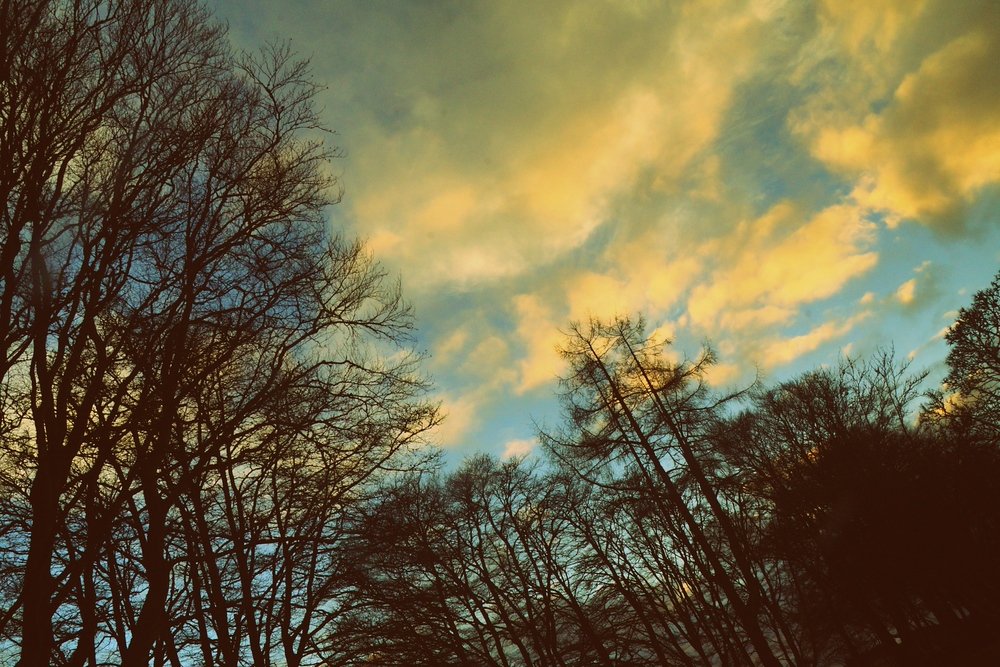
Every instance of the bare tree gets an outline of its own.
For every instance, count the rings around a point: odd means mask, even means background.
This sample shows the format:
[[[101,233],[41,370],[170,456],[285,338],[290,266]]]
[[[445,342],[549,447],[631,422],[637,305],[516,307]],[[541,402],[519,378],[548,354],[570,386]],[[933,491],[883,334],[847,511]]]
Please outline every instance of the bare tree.
[[[766,612],[758,575],[744,545],[707,474],[704,461],[711,451],[698,451],[705,432],[725,398],[711,398],[702,380],[705,367],[713,361],[710,351],[693,364],[671,364],[659,354],[659,344],[645,339],[642,323],[619,319],[611,323],[590,322],[589,326],[574,326],[563,354],[571,364],[564,397],[573,429],[565,438],[546,437],[551,453],[586,476],[612,463],[632,470],[662,517],[677,514],[686,532],[679,533],[686,551],[701,554],[697,561],[701,575],[723,594],[718,603],[730,606],[758,660],[767,665],[780,665],[762,625],[761,612]],[[714,540],[693,503],[703,506],[721,533],[721,540]],[[679,473],[688,480],[696,496],[686,492]],[[742,658],[749,663],[752,659],[749,650]]]
[[[339,194],[325,166],[330,156],[310,104],[315,91],[305,65],[280,45],[250,57],[233,55],[221,27],[194,1],[7,2],[0,5],[3,33],[0,55],[0,185],[6,200],[0,255],[0,377],[3,389],[2,452],[4,567],[11,576],[0,620],[7,650],[17,649],[21,665],[96,664],[117,653],[124,665],[182,661],[185,623],[209,632],[200,644],[208,662],[279,655],[291,665],[318,654],[337,602],[328,547],[353,500],[435,420],[433,409],[412,400],[423,389],[410,360],[385,363],[371,341],[400,341],[410,324],[399,294],[360,247],[329,232],[323,211]],[[278,574],[283,585],[262,583]]]

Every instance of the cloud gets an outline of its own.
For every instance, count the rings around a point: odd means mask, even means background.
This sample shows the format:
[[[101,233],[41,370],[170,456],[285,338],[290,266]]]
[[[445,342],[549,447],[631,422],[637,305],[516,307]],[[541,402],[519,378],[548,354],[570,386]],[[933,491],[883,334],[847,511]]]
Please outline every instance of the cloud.
[[[513,305],[517,316],[516,335],[526,351],[517,364],[519,379],[516,386],[516,392],[521,394],[553,381],[563,373],[566,364],[557,350],[563,342],[563,335],[553,318],[551,309],[536,295],[525,294],[514,298]]]
[[[567,279],[567,298],[569,309],[569,321],[584,321],[591,317],[608,317],[633,311],[639,292],[628,289],[624,281],[612,276],[591,271],[583,271]]]
[[[790,201],[781,201],[759,216],[743,222],[710,241],[702,241],[684,255],[661,239],[669,236],[669,225],[654,225],[605,249],[594,269],[571,270],[551,275],[553,284],[512,299],[518,340],[524,351],[518,363],[517,391],[522,394],[554,380],[564,371],[564,362],[555,351],[562,341],[561,326],[593,316],[605,318],[618,314],[644,313],[653,323],[667,323],[672,334],[680,327],[723,342],[726,364],[715,368],[709,380],[718,387],[745,378],[760,353],[766,366],[781,365],[835,337],[831,325],[798,338],[781,352],[758,343],[761,338],[773,337],[775,329],[794,324],[805,306],[835,296],[849,281],[863,275],[877,264],[875,224],[868,219],[869,211],[849,200],[809,214]],[[679,317],[669,317],[679,304],[686,304],[686,313]],[[684,344],[697,343],[688,335]]]
[[[911,277],[904,280],[893,289],[880,296],[872,291],[865,292],[855,303],[868,311],[878,314],[881,318],[905,316],[912,316],[934,307],[942,296],[941,284],[944,280],[944,273],[938,264],[927,260],[913,268]]]
[[[923,0],[823,0],[820,4],[822,18],[827,28],[847,51],[858,57],[867,55],[870,59],[872,52],[885,54],[891,49],[904,26],[922,13],[927,3]]]
[[[516,393],[522,394],[554,381],[565,372],[565,363],[557,350],[564,342],[564,330],[570,322],[585,322],[592,318],[604,319],[641,313],[661,325],[660,333],[676,331],[676,324],[667,321],[666,313],[682,298],[686,290],[699,275],[700,261],[692,256],[672,259],[668,248],[643,236],[648,241],[626,242],[611,246],[594,264],[594,268],[555,271],[542,275],[533,292],[517,295],[510,300],[510,307],[515,323],[515,341],[521,352],[517,367],[520,379],[515,386]]]
[[[521,457],[530,454],[538,444],[537,438],[530,438],[528,439],[513,439],[506,442],[501,455],[502,460],[514,457]]]
[[[456,396],[445,394],[437,397],[441,404],[444,420],[431,432],[431,440],[441,447],[447,448],[464,444],[464,439],[479,426],[480,420],[476,418],[482,407],[482,401],[472,396]]]
[[[785,201],[776,205],[759,218],[743,223],[727,236],[707,244],[699,252],[717,266],[714,272],[691,292],[688,308],[693,323],[707,330],[757,330],[792,322],[800,306],[833,296],[850,280],[864,274],[877,263],[878,255],[872,248],[875,228],[867,219],[866,210],[852,203],[831,206],[805,219],[792,203]]]
[[[763,347],[760,362],[764,368],[772,369],[788,364],[802,356],[816,350],[822,345],[842,337],[870,315],[866,312],[862,312],[845,320],[826,322],[801,335],[788,338],[776,339],[767,344]]]
[[[942,295],[941,284],[943,277],[941,268],[937,264],[925,261],[913,269],[914,276],[900,284],[893,295],[897,306],[902,306],[904,312],[913,313],[926,310],[934,305]]]
[[[916,284],[916,278],[911,278],[899,286],[896,291],[895,296],[898,301],[905,306],[912,304],[915,298]]]
[[[479,323],[470,323],[445,334],[433,347],[435,352],[430,365],[436,379],[449,389],[438,396],[445,417],[435,434],[435,441],[445,448],[468,444],[467,439],[482,427],[496,403],[518,380],[508,343],[504,338],[492,333],[490,327]]]
[[[439,367],[446,367],[452,365],[455,357],[458,354],[466,347],[470,337],[469,329],[460,325],[438,340],[436,342],[434,351],[433,364]]]
[[[912,361],[929,350],[937,349],[941,349],[945,337],[951,329],[951,325],[940,329],[934,334],[920,344],[907,354],[907,359]],[[943,315],[946,319],[950,319],[947,314]]]
[[[678,327],[725,343],[726,365],[715,369],[710,381],[718,386],[745,379],[762,348],[759,339],[795,322],[804,306],[835,296],[848,282],[870,271],[877,264],[876,229],[866,209],[849,200],[807,214],[790,201],[781,201],[759,216],[739,224],[708,242],[702,241],[683,254],[683,246],[663,242],[672,236],[670,220],[662,219],[603,249],[590,268],[548,273],[546,284],[511,299],[519,351],[513,351],[519,380],[514,385],[520,395],[551,382],[564,372],[565,364],[556,351],[563,340],[560,330],[567,322],[624,314],[643,313],[654,323],[668,323],[673,334]],[[686,305],[686,311],[677,317],[677,305]],[[698,343],[688,335],[683,344]]]
[[[542,3],[529,9],[486,4],[448,13],[439,5],[411,5],[405,11],[360,13],[391,43],[357,44],[357,37],[345,35],[368,58],[363,73],[370,76],[372,92],[331,84],[330,106],[344,111],[343,135],[369,150],[350,152],[346,203],[356,226],[382,258],[405,272],[410,290],[433,291],[443,285],[467,290],[532,273],[578,249],[610,221],[616,202],[631,197],[639,186],[675,193],[690,179],[693,166],[706,172],[705,195],[711,197],[712,159],[698,160],[717,138],[737,87],[756,67],[781,3],[747,2],[740,8],[697,2],[685,5]],[[376,111],[369,117],[356,116],[359,102]]]
[[[741,364],[729,363],[716,363],[708,368],[705,378],[706,383],[712,387],[721,388],[732,384],[744,374],[746,370]]]
[[[502,382],[513,375],[509,370],[510,354],[507,342],[498,335],[489,335],[480,340],[473,349],[469,351],[464,360],[458,368],[459,372],[467,377],[479,377],[492,378],[494,382]]]
[[[807,139],[814,156],[830,168],[855,180],[853,196],[860,204],[884,212],[890,227],[910,219],[942,231],[955,233],[963,228],[966,209],[987,187],[1000,182],[1000,86],[996,86],[996,63],[1000,61],[1000,34],[994,29],[1000,19],[996,3],[970,3],[944,20],[949,3],[914,3],[906,8],[900,3],[889,3],[891,9],[878,15],[846,3],[830,16],[840,27],[846,50],[842,80],[872,79],[871,63],[877,63],[886,88],[884,100],[879,92],[858,95],[848,84],[832,84],[791,115],[792,128]],[[933,45],[945,35],[945,41],[923,53],[913,43],[919,37]],[[925,24],[938,20],[944,29],[928,34]],[[871,58],[871,49],[883,52],[881,58]],[[898,38],[905,26],[908,40]]]
[[[684,252],[683,244],[670,241],[679,234],[668,221],[650,224],[630,238],[624,239],[608,248],[606,256],[621,284],[622,293],[614,300],[629,306],[633,310],[642,310],[652,313],[665,312],[682,299],[686,292],[701,274],[706,264],[696,253]],[[577,297],[577,303],[583,300]]]

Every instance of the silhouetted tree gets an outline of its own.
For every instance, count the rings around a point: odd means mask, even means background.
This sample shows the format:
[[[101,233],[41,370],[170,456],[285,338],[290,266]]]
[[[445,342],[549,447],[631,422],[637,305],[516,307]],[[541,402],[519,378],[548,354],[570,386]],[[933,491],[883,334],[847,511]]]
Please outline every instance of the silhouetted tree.
[[[701,575],[722,593],[719,602],[730,607],[750,646],[764,665],[780,664],[763,629],[761,613],[768,611],[761,598],[761,588],[755,568],[708,473],[706,460],[712,453],[704,448],[704,436],[726,398],[712,397],[703,381],[704,370],[713,360],[709,351],[694,363],[673,364],[662,355],[661,344],[645,339],[642,323],[619,319],[609,324],[593,321],[587,327],[573,326],[564,355],[570,363],[570,374],[564,382],[567,410],[573,429],[563,438],[547,436],[545,442],[554,455],[587,477],[607,465],[623,467],[637,478],[661,516],[677,515],[685,529],[680,535],[688,552],[699,554],[695,560]],[[706,512],[722,538],[715,541],[707,530],[708,524],[695,514]]]
[[[371,662],[383,664],[527,665],[737,665],[763,662],[754,635],[777,665],[987,664],[999,655],[986,630],[997,622],[1000,590],[993,566],[1000,551],[1000,499],[991,481],[1000,473],[1000,454],[945,420],[918,419],[917,400],[926,377],[884,353],[811,372],[769,388],[757,387],[738,395],[715,395],[702,381],[709,354],[691,363],[668,360],[657,343],[644,338],[642,324],[619,320],[572,329],[566,351],[571,373],[564,383],[567,424],[540,436],[550,457],[547,465],[473,457],[447,475],[402,477],[369,505],[356,546],[366,610],[359,618],[371,638]]]
[[[944,381],[946,390],[932,394],[932,399],[923,416],[927,422],[940,424],[953,433],[961,432],[968,437],[993,447],[1000,445],[1000,273],[997,273],[989,287],[977,292],[968,307],[960,309],[955,322],[946,333],[945,338],[950,347],[947,359],[949,371]]]
[[[0,184],[5,201],[0,244],[0,373],[3,414],[0,447],[4,587],[0,623],[5,658],[19,652],[21,665],[189,663],[194,650],[205,664],[293,664],[322,660],[348,596],[335,546],[349,523],[349,508],[381,469],[401,463],[400,455],[435,419],[433,410],[412,400],[422,389],[409,359],[387,364],[369,343],[405,337],[410,321],[398,294],[360,247],[330,233],[322,212],[338,197],[311,102],[315,90],[304,64],[279,45],[252,56],[233,56],[221,27],[195,2],[154,0],[9,2],[0,3]]]
[[[906,664],[938,664],[984,644],[968,629],[993,618],[996,580],[988,563],[995,559],[996,492],[985,479],[997,473],[997,455],[940,430],[919,428],[912,405],[925,377],[895,363],[890,354],[879,354],[869,361],[845,360],[838,368],[819,370],[756,393],[751,408],[723,423],[715,439],[743,483],[757,498],[763,538],[757,547],[775,566],[783,602],[818,661],[836,661],[877,652]]]

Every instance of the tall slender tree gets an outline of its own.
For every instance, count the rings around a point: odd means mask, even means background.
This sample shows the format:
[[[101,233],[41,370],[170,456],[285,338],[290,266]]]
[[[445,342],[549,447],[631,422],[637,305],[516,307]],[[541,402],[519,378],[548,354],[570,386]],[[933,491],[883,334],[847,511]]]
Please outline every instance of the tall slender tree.
[[[700,557],[696,560],[701,574],[722,592],[720,602],[729,605],[759,662],[768,666],[779,664],[762,622],[762,604],[759,581],[744,547],[706,474],[697,448],[704,432],[725,400],[710,396],[703,381],[704,370],[712,361],[711,351],[692,364],[672,364],[659,353],[662,344],[644,338],[643,323],[620,318],[607,324],[596,321],[573,327],[564,354],[570,365],[564,395],[573,429],[566,438],[546,437],[550,452],[579,471],[614,462],[634,471],[660,515],[678,514],[684,527],[683,538]],[[723,535],[722,542],[714,540],[698,517],[696,504],[706,508]],[[682,486],[680,474],[693,480],[694,496]]]

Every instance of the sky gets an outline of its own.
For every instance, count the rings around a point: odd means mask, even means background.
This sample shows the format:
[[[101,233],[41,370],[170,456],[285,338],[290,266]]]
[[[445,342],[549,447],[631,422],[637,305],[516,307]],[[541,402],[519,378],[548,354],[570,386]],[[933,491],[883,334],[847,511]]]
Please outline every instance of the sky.
[[[709,340],[721,358],[708,380],[719,389],[786,379],[808,369],[892,345],[898,356],[940,378],[947,349],[942,336],[957,313],[1000,267],[1000,2],[971,0],[483,1],[214,0],[210,4],[240,49],[282,39],[311,61],[321,116],[344,155],[333,164],[345,194],[331,213],[332,225],[364,239],[377,260],[400,281],[416,316],[416,343],[447,418],[433,438],[454,459],[477,451],[506,456],[532,453],[537,426],[558,426],[557,378],[564,369],[557,348],[570,321],[641,313],[653,331],[672,340],[671,354],[693,356]]]

